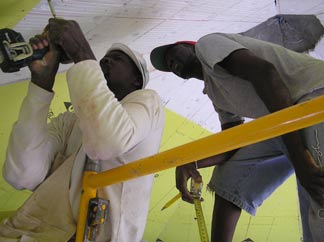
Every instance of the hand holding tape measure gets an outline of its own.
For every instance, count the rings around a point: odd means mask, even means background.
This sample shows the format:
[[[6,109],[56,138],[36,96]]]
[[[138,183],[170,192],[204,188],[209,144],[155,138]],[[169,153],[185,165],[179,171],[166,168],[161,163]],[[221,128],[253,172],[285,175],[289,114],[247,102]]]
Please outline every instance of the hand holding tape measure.
[[[190,190],[190,194],[193,199],[194,206],[195,208],[196,216],[201,242],[209,242],[208,230],[207,229],[201,205],[201,201],[204,201],[201,197],[203,184],[202,181],[198,182],[196,182],[192,177],[191,181]],[[161,210],[163,210],[169,207],[170,206],[181,197],[181,193],[179,193],[166,203]]]

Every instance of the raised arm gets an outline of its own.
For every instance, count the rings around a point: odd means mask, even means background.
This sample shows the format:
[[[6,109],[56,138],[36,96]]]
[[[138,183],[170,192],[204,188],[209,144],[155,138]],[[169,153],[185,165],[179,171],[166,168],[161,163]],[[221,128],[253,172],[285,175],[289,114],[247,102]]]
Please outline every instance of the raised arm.
[[[51,125],[47,125],[47,117],[50,104],[54,95],[52,89],[58,67],[59,54],[55,49],[50,47],[49,52],[40,60],[33,61],[30,65],[31,77],[31,82],[28,89],[27,95],[22,104],[19,115],[18,120],[13,127],[8,145],[6,158],[3,169],[3,176],[8,182],[17,189],[26,189],[33,190],[42,182],[48,173],[55,154],[61,150],[63,146],[63,135],[62,131],[63,125],[63,116],[58,117]],[[41,49],[49,46],[49,44],[44,36],[37,36],[30,41],[34,49]]]
[[[67,73],[68,86],[72,103],[76,114],[80,122],[79,126],[82,131],[83,139],[83,144],[88,156],[93,159],[104,160],[108,160],[128,151],[143,140],[152,130],[156,129],[161,117],[163,112],[159,97],[154,91],[144,90],[138,90],[129,94],[121,101],[116,100],[114,93],[107,87],[107,82],[99,64],[96,60],[88,42],[82,32],[80,27],[75,21],[67,20],[51,19],[49,22],[49,34],[50,40],[64,50],[67,55],[74,61],[75,65],[71,67]]]

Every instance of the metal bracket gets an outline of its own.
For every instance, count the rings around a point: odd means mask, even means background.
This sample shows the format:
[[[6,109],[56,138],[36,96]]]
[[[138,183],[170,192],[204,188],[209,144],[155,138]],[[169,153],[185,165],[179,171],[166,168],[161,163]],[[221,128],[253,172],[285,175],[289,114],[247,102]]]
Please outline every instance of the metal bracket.
[[[107,222],[108,218],[108,209],[109,201],[105,199],[99,198],[94,198],[89,201],[89,202],[87,218],[87,222],[85,230],[84,238],[84,242],[95,242],[97,234],[99,230],[99,225],[104,224]]]

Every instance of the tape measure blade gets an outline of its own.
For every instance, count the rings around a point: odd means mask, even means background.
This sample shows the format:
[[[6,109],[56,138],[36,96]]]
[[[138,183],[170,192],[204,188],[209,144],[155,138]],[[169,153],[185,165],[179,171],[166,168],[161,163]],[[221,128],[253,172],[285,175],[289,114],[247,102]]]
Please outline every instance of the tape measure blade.
[[[198,227],[200,236],[201,242],[209,242],[209,238],[205,221],[203,214],[202,208],[201,206],[201,202],[198,197],[194,199],[194,203],[196,214]]]

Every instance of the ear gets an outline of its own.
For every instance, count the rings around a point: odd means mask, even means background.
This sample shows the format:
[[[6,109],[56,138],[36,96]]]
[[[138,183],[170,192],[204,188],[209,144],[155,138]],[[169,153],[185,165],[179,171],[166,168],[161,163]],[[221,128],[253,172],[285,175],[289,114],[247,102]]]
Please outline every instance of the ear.
[[[133,84],[137,89],[141,89],[143,85],[143,81],[141,80],[142,79],[137,77],[133,82]]]

